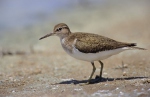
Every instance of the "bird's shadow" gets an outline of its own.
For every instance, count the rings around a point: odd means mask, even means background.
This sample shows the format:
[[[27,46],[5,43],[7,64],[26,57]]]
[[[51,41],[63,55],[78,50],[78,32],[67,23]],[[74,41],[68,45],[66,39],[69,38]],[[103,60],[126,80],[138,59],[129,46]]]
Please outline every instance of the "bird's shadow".
[[[129,80],[138,79],[149,78],[147,77],[133,77],[119,78],[101,78],[100,80],[96,80],[98,79],[98,76],[96,76],[95,79],[91,79],[91,83],[89,84],[95,84],[101,82],[105,82],[117,80]],[[76,85],[77,84],[86,83],[89,81],[87,80],[69,80],[67,81],[63,81],[58,83],[54,83],[57,84],[75,84]],[[53,85],[54,85],[54,84],[53,84]]]

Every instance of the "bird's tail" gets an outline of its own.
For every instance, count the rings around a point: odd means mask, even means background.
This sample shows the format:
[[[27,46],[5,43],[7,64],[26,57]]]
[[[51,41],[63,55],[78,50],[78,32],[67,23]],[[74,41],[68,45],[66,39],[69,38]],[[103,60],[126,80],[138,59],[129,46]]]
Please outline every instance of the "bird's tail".
[[[147,50],[145,48],[135,47],[136,45],[136,43],[131,43],[127,45],[132,49],[136,49],[143,50]]]

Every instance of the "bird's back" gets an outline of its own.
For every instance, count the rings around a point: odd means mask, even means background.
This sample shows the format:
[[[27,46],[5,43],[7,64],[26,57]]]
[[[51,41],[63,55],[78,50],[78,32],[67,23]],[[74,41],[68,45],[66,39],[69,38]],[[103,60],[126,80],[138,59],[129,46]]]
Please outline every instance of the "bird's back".
[[[135,46],[137,45],[134,43],[127,43],[119,42],[115,40],[99,35],[95,34],[88,33],[76,32],[77,33],[73,33],[68,37],[68,41],[69,39],[71,43],[72,42],[75,40],[76,40],[75,44],[74,44],[76,48],[80,51],[84,53],[94,53],[104,51],[116,49],[124,47],[128,47]]]

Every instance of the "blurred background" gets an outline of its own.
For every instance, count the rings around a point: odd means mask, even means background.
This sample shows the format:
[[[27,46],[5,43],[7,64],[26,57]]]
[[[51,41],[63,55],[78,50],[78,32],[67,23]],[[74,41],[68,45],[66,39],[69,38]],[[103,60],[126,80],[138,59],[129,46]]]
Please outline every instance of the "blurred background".
[[[104,64],[103,77],[111,80],[85,86],[81,87],[81,86],[72,84],[82,80],[87,80],[92,69],[91,64],[88,62],[80,61],[73,58],[66,54],[64,50],[62,49],[59,38],[54,36],[39,41],[39,38],[53,31],[54,26],[59,23],[66,23],[70,28],[72,32],[86,32],[98,34],[120,41],[125,42],[137,43],[138,46],[148,49],[150,48],[150,0],[0,0],[0,97],[12,96],[16,97],[20,97],[20,95],[25,95],[22,97],[44,97],[49,97],[50,95],[54,95],[51,97],[92,97],[98,97],[102,94],[110,96],[110,92],[113,97],[118,97],[119,95],[125,97],[150,97],[148,94],[150,93],[150,69],[150,59],[149,61],[150,54],[149,50],[143,51],[137,50],[127,51],[119,54],[115,56],[111,57],[106,60],[103,60]],[[93,78],[99,73],[99,62],[94,62],[97,69]],[[65,83],[60,85],[50,85],[57,82]],[[124,78],[121,80],[115,80],[118,78]]]
[[[142,47],[150,47],[150,44],[145,42],[149,42],[150,34],[150,0],[128,0],[124,1],[116,0],[111,1],[109,0],[72,0],[74,1],[66,0],[27,0],[0,0],[0,48],[8,48],[14,50],[24,50],[28,51],[31,46],[36,50],[45,50],[49,48],[46,46],[53,47],[61,47],[59,44],[59,39],[55,37],[55,38],[52,37],[48,39],[40,41],[38,39],[42,36],[48,33],[53,31],[53,27],[58,23],[62,22],[68,24],[72,32],[80,31],[100,34],[105,36],[110,37],[119,41],[136,42]]]

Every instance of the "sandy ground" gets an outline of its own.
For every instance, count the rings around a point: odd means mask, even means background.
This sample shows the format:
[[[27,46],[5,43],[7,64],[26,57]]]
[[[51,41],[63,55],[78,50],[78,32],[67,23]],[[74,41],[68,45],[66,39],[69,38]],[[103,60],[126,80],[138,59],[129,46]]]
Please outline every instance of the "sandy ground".
[[[148,58],[145,58],[137,56],[137,52],[142,54],[143,51],[138,51],[131,56],[125,57],[120,55],[112,57],[104,61],[104,66],[103,77],[104,77],[102,81],[88,85],[82,86],[78,84],[86,82],[92,70],[92,66],[87,62],[79,61],[70,57],[63,52],[46,52],[30,53],[23,55],[12,55],[8,56],[8,55],[2,57],[0,61],[1,66],[0,79],[0,96],[18,97],[22,96],[23,97],[29,96],[28,97],[34,96],[51,97],[85,97],[90,96],[94,97],[113,96],[122,96],[126,97],[131,96],[146,97],[150,96],[150,71],[149,69],[150,67]],[[99,63],[95,62],[97,69],[95,73],[94,77],[99,74]],[[54,83],[58,83],[60,84],[52,85]],[[122,66],[122,61],[125,63]]]
[[[109,97],[107,96],[116,97],[150,97],[150,50],[149,52],[150,46],[149,42],[150,38],[150,18],[149,7],[142,7],[138,6],[133,7],[133,9],[126,11],[122,9],[119,11],[113,11],[116,9],[110,9],[106,12],[95,10],[97,11],[91,11],[91,13],[85,12],[85,16],[81,14],[83,12],[78,10],[73,13],[68,13],[67,16],[61,13],[62,14],[60,20],[68,20],[66,21],[60,21],[67,23],[70,27],[72,31],[81,31],[95,33],[110,37],[114,39],[119,41],[130,42],[136,42],[139,47],[143,47],[147,49],[146,51],[136,50],[126,51],[102,61],[104,62],[103,79],[100,81],[89,85],[81,86],[78,84],[87,82],[87,80],[92,71],[92,67],[90,63],[78,60],[71,57],[64,52],[59,42],[58,37],[51,37],[41,41],[37,40],[51,30],[52,30],[54,26],[59,20],[48,23],[41,25],[36,25],[36,27],[27,28],[25,31],[21,30],[17,31],[13,34],[9,33],[1,37],[0,46],[1,44],[0,51],[0,97]],[[97,69],[94,75],[92,80],[95,80],[96,75],[99,75],[100,70],[99,68],[100,66],[98,62],[95,63]],[[27,33],[17,34],[21,31],[25,32]],[[80,15],[80,20],[75,19]],[[94,16],[91,14],[98,14],[98,16]],[[88,22],[86,16],[90,17]],[[134,8],[139,10],[135,12]],[[55,85],[52,83],[59,83]]]

